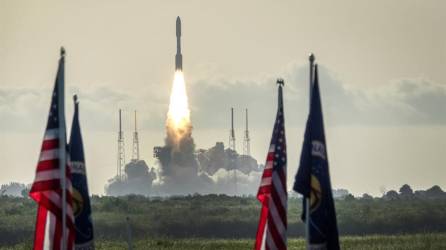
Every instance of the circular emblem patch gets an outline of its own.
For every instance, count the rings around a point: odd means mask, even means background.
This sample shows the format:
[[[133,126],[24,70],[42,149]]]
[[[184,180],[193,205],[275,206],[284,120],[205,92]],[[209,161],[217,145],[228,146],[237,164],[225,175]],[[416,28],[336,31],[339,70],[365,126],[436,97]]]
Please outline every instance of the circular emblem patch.
[[[310,211],[312,212],[319,207],[320,204],[322,199],[322,191],[320,183],[316,176],[312,175],[311,176],[311,185],[310,204]]]
[[[72,192],[73,202],[73,212],[75,217],[76,217],[82,212],[84,204],[84,201],[81,194],[80,195],[79,191],[73,188],[73,194]]]

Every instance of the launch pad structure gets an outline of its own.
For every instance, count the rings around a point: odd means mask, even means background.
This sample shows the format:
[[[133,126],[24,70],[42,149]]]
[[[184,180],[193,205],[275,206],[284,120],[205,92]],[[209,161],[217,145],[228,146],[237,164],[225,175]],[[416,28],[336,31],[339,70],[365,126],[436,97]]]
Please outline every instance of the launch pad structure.
[[[235,137],[234,122],[234,108],[231,108],[231,127],[229,137],[229,148],[233,150],[234,151],[236,151],[236,141]]]
[[[245,112],[245,129],[243,145],[243,155],[248,156],[250,156],[250,141],[248,125],[248,110],[246,107]]]
[[[137,113],[135,109],[134,114],[134,128],[133,139],[132,156],[132,161],[137,161],[140,159],[139,146],[139,142],[137,126]]]
[[[126,165],[125,156],[125,144],[124,133],[122,129],[122,111],[123,110],[119,109],[119,123],[118,138],[117,161],[117,171],[116,175],[118,179],[118,180],[123,181],[125,176],[123,173],[125,172],[125,163]],[[137,127],[137,113],[135,109],[134,114],[134,130],[133,134],[132,155],[132,161],[139,161],[140,157],[139,144],[139,137]]]
[[[234,109],[235,108],[231,107],[231,127],[229,137],[229,147],[233,152],[234,155],[236,152],[236,143],[234,125]],[[234,181],[234,191],[236,195],[238,191],[237,188],[237,169],[234,157],[232,157],[231,164],[233,169]]]
[[[124,137],[124,133],[122,130],[122,111],[123,110],[119,109],[119,122],[118,141],[118,146],[117,165],[117,178],[122,181],[123,180],[122,176],[122,172],[125,165],[125,152]]]

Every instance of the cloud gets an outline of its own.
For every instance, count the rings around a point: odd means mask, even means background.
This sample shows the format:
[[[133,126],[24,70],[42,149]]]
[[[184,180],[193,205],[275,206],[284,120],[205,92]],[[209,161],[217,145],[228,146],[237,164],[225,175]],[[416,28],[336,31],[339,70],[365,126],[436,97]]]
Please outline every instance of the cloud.
[[[215,174],[211,176],[211,177],[215,184],[214,191],[216,193],[235,194],[239,195],[243,194],[246,195],[251,194],[256,194],[258,189],[262,173],[261,171],[253,171],[248,174],[246,174],[238,170],[237,169],[235,174],[233,170],[227,170],[220,168]],[[235,186],[235,179],[237,184]]]
[[[72,95],[77,94],[80,101],[82,126],[87,130],[92,131],[115,131],[117,126],[117,115],[120,108],[124,110],[124,119],[128,121],[133,121],[133,110],[139,110],[142,118],[139,123],[145,128],[164,128],[164,116],[165,102],[149,91],[132,91],[128,89],[121,89],[119,90],[110,88],[105,85],[91,85],[81,89],[77,88],[68,87],[65,95],[67,126],[71,121],[71,117],[73,110]],[[41,132],[44,127],[47,118],[52,88],[52,85],[47,88],[27,88],[5,87],[0,87],[0,117],[2,120],[0,127],[1,131],[20,132],[24,132],[37,131],[36,126]]]
[[[43,97],[45,90],[34,89],[30,88],[0,88],[0,129],[3,131],[28,131],[33,130],[33,126],[37,120],[42,122],[46,120],[46,117],[39,117],[38,113],[42,113],[44,101]],[[46,109],[48,113],[49,105],[48,103]],[[49,103],[49,93],[48,95],[48,102]],[[50,92],[50,90],[46,90],[46,92]]]
[[[390,81],[387,85],[374,88],[356,88],[344,84],[327,68],[320,66],[319,74],[321,92],[325,121],[329,126],[344,125],[398,126],[405,125],[446,125],[446,113],[442,111],[446,105],[446,84],[440,84],[424,79],[403,79]],[[290,65],[276,76],[264,75],[252,80],[231,80],[220,78],[206,77],[187,84],[193,125],[197,129],[209,128],[218,129],[226,129],[230,126],[229,122],[230,108],[235,107],[235,125],[242,128],[245,108],[250,109],[250,127],[255,128],[266,128],[271,126],[271,119],[274,115],[277,100],[276,77],[281,76],[286,80],[284,90],[286,121],[289,126],[303,126],[308,112],[308,70],[306,66]],[[99,85],[91,84],[84,88],[67,88],[67,115],[72,113],[71,95],[77,93],[80,97],[82,113],[81,118],[85,129],[97,131],[116,131],[117,109],[123,108],[130,121],[133,110],[137,109],[140,113],[142,129],[157,130],[164,130],[169,93],[161,93],[154,88],[140,89],[111,89],[106,84]],[[51,88],[26,88],[0,87],[0,116],[2,120],[0,127],[3,131],[36,131],[35,124],[42,128],[45,124]]]
[[[327,68],[320,66],[319,71],[319,79],[324,113],[326,123],[331,126],[344,125],[382,126],[425,125],[441,125],[446,124],[446,113],[442,111],[446,104],[446,85],[439,84],[423,79],[409,79],[393,80],[387,85],[375,88],[356,88],[344,84]],[[229,128],[229,110],[231,106],[236,107],[236,119],[243,119],[243,109],[246,107],[250,109],[250,119],[253,126],[262,127],[269,126],[275,111],[277,97],[274,77],[267,76],[257,81],[227,81],[219,79],[197,81],[191,87],[193,121],[196,126],[210,128]],[[302,126],[305,122],[308,111],[308,73],[307,67],[292,65],[281,74],[285,80],[285,86],[284,90],[286,121],[290,126]]]
[[[391,83],[389,87],[384,88],[380,92],[375,94],[377,98],[376,99],[382,103],[391,102],[389,105],[393,104],[392,110],[397,118],[410,124],[424,124],[441,125],[446,124],[446,113],[443,111],[446,106],[446,85],[437,84],[424,79],[403,79]]]

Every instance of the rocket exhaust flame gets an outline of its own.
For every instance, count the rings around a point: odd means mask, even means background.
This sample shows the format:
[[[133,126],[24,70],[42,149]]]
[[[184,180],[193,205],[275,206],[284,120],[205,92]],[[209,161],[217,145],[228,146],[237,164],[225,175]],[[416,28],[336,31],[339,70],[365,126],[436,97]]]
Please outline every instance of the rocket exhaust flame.
[[[186,89],[183,72],[179,71],[176,71],[171,92],[169,108],[167,115],[166,125],[167,127],[168,138],[172,139],[175,146],[186,136],[190,136],[191,132],[190,112],[188,103],[188,99]]]

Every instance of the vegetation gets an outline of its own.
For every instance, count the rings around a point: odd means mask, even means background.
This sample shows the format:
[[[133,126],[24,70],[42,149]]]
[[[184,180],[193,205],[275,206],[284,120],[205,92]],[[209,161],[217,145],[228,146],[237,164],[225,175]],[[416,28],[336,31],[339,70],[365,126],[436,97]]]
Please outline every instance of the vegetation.
[[[132,195],[124,197],[92,197],[93,217],[96,237],[103,246],[123,244],[127,234],[125,217],[129,217],[133,238],[137,245],[161,244],[160,249],[172,249],[169,244],[190,244],[192,250],[195,243],[201,246],[197,249],[220,248],[212,246],[228,239],[253,239],[256,232],[260,206],[255,197],[231,197],[224,195],[195,195],[179,197],[157,198]],[[440,195],[432,196],[408,191],[406,187],[404,192],[376,198],[366,195],[361,198],[350,196],[336,200],[337,217],[340,234],[345,236],[421,234],[417,237],[428,237],[422,242],[429,242],[436,237],[440,237],[445,242],[445,234],[424,234],[428,233],[446,233],[446,200],[438,190],[431,193]],[[0,246],[11,246],[22,243],[26,245],[32,242],[36,212],[36,205],[31,199],[0,196]],[[288,212],[289,228],[289,237],[303,237],[305,228],[300,220],[301,206],[301,198],[290,198]],[[368,239],[374,241],[373,237],[348,238],[343,238],[344,244],[360,244]],[[250,240],[228,240],[228,248],[234,244],[234,249],[246,247]],[[293,241],[293,246],[299,247],[299,240]],[[394,238],[386,238],[392,244]],[[197,239],[220,239],[210,241]],[[164,238],[176,240],[154,240]]]
[[[340,243],[343,250],[355,250],[359,249],[366,250],[377,249],[400,250],[431,249],[446,249],[446,234],[425,234],[407,235],[385,236],[381,235],[365,236],[353,236],[341,237]],[[177,249],[188,250],[194,250],[198,249],[205,250],[239,250],[252,249],[253,245],[253,239],[198,239],[145,239],[134,242],[134,249],[179,250]],[[97,249],[118,250],[127,249],[127,243],[120,241],[97,240],[96,245]],[[304,240],[293,238],[288,240],[288,249],[293,250],[298,249],[302,250],[306,249]],[[0,247],[0,250],[7,249],[25,250],[32,248],[31,242],[16,245],[11,247]]]

